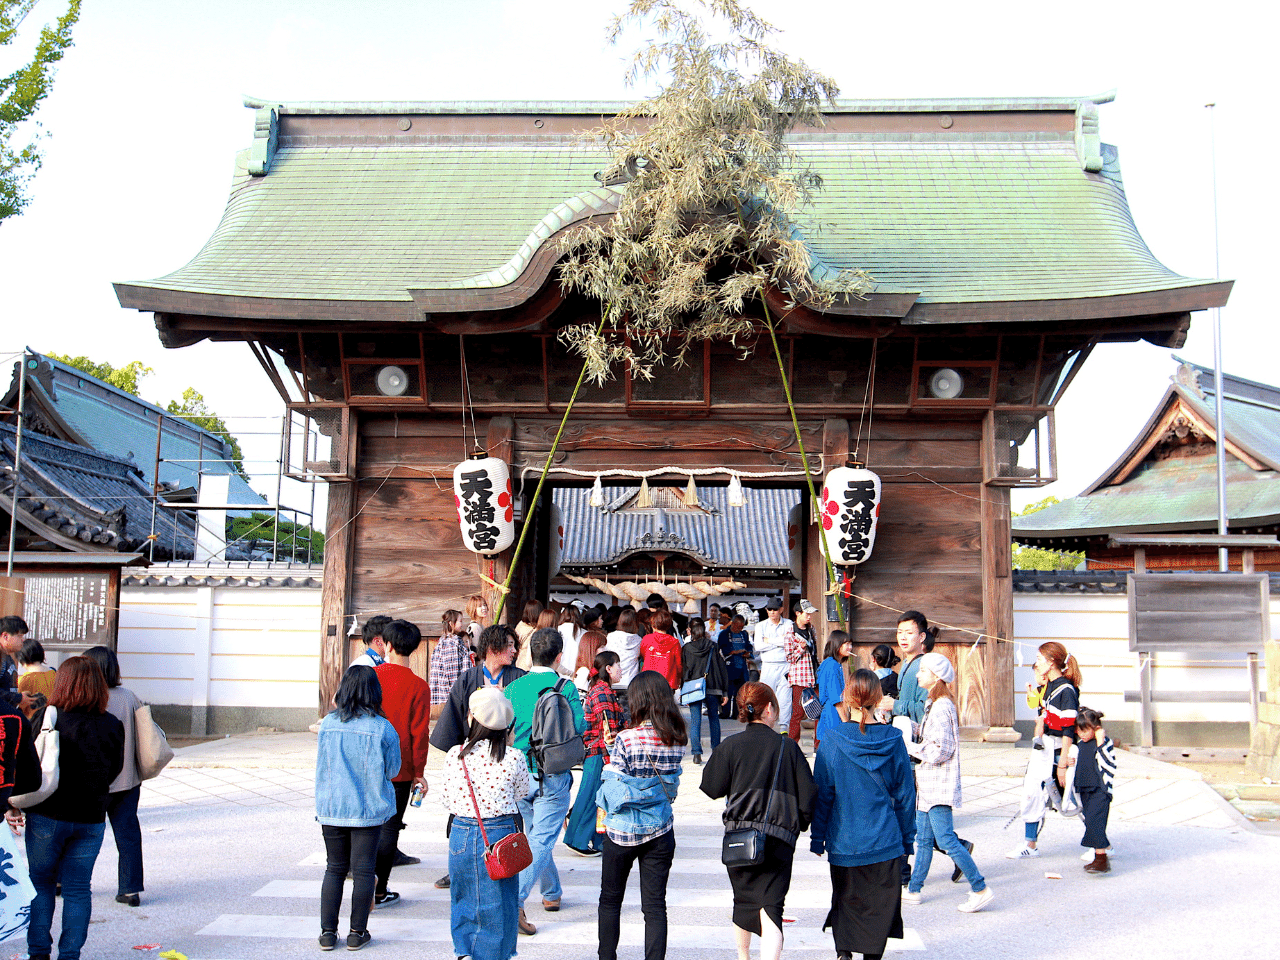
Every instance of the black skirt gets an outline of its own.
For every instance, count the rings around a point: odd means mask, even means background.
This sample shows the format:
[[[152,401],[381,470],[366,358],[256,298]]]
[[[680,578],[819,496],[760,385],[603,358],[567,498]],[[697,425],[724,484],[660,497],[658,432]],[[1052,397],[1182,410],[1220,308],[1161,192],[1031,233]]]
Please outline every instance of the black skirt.
[[[760,864],[749,866],[730,866],[726,868],[733,891],[733,925],[761,936],[760,910],[764,910],[777,928],[781,930],[784,903],[791,882],[794,853],[794,847],[773,836],[766,836],[763,860]]]
[[[903,926],[901,912],[900,857],[892,860],[862,866],[844,867],[830,864],[832,887],[832,906],[822,929],[832,928],[835,951],[879,955],[884,953],[888,938],[903,938]]]

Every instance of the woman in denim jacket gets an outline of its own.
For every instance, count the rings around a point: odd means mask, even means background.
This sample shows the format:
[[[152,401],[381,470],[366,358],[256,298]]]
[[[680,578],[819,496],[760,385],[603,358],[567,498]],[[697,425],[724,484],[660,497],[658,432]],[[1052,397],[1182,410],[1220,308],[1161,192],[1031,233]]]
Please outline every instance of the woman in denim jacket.
[[[327,864],[321,890],[321,950],[331,950],[336,946],[339,910],[348,869],[353,877],[350,923],[346,944],[349,950],[359,950],[371,940],[366,926],[374,895],[376,856],[381,826],[395,813],[395,798],[391,780],[401,768],[399,737],[382,712],[382,691],[373,668],[357,664],[346,671],[334,700],[337,709],[321,720],[317,751],[315,801],[326,849]]]

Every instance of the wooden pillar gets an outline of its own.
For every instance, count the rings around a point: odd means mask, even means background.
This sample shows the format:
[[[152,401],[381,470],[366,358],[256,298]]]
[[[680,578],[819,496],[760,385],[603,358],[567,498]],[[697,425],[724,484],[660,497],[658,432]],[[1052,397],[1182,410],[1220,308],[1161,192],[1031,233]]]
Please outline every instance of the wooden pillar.
[[[806,575],[802,594],[821,609],[814,619],[814,631],[819,640],[820,655],[830,631],[840,626],[838,617],[827,617],[828,599],[824,594],[828,587],[826,563],[821,541],[822,531],[818,523],[806,523]],[[849,423],[846,419],[830,418],[823,421],[821,473],[813,478],[816,493],[820,497],[826,471],[843,465],[849,455]],[[816,514],[816,505],[811,504],[807,522]],[[852,619],[852,611],[847,611],[847,615]],[[851,621],[849,626],[852,633],[853,625]]]
[[[1015,663],[1011,564],[1011,535],[1010,488],[985,485],[982,489],[983,592],[984,633],[989,637],[983,643],[988,731],[983,739],[999,742],[1015,742],[1020,738],[1014,729],[1014,667]]]
[[[322,717],[331,710],[333,698],[347,664],[346,618],[350,595],[352,557],[354,541],[353,525],[357,484],[353,481],[330,483],[328,487],[328,504],[321,601],[320,669],[318,697],[318,714]]]

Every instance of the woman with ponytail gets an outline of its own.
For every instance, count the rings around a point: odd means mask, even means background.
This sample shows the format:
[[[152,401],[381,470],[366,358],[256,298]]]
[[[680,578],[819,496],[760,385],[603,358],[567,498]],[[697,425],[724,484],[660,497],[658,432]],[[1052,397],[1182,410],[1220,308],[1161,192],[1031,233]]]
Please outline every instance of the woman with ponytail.
[[[1082,677],[1078,662],[1061,643],[1050,641],[1041,645],[1034,666],[1036,677],[1046,680],[1039,710],[1036,730],[1043,733],[1033,743],[1033,749],[1045,752],[1032,758],[1024,784],[1024,797],[1021,811],[1025,832],[1025,843],[1005,855],[1011,859],[1039,857],[1038,836],[1044,820],[1048,789],[1055,777],[1060,788],[1064,788],[1070,757],[1070,749],[1076,741],[1076,722],[1079,705],[1079,690]],[[1052,768],[1046,771],[1040,758],[1052,751]]]
[[[599,856],[603,848],[603,834],[597,831],[597,811],[596,798],[601,782],[604,764],[609,760],[609,750],[617,733],[623,727],[623,715],[611,686],[621,678],[620,656],[614,651],[601,650],[595,656],[588,675],[588,688],[584,701],[586,728],[583,735],[586,751],[577,797],[565,831],[564,843],[582,856]],[[594,633],[603,638],[598,631],[588,631],[583,642]]]

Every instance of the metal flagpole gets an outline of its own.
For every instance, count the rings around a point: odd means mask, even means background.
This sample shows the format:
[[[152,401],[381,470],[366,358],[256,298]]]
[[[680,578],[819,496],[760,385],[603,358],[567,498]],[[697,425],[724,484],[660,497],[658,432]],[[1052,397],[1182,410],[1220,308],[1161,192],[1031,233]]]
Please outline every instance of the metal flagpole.
[[[18,523],[17,507],[19,496],[20,466],[21,450],[25,409],[25,373],[29,348],[24,348],[19,363],[19,386],[17,412],[15,424],[15,449],[13,469],[13,488],[11,506],[11,516],[7,555],[6,577],[13,577],[16,530]]]
[[[1217,466],[1218,534],[1224,536],[1229,533],[1226,497],[1226,444],[1223,405],[1222,346],[1221,308],[1215,306],[1212,311],[1214,363],[1215,419]],[[1204,105],[1209,111],[1210,123],[1211,173],[1213,196],[1213,205],[1215,280],[1220,280],[1219,230],[1216,167],[1216,148],[1214,122],[1214,101]],[[1229,569],[1228,548],[1224,546],[1219,548],[1219,570],[1225,572]]]

